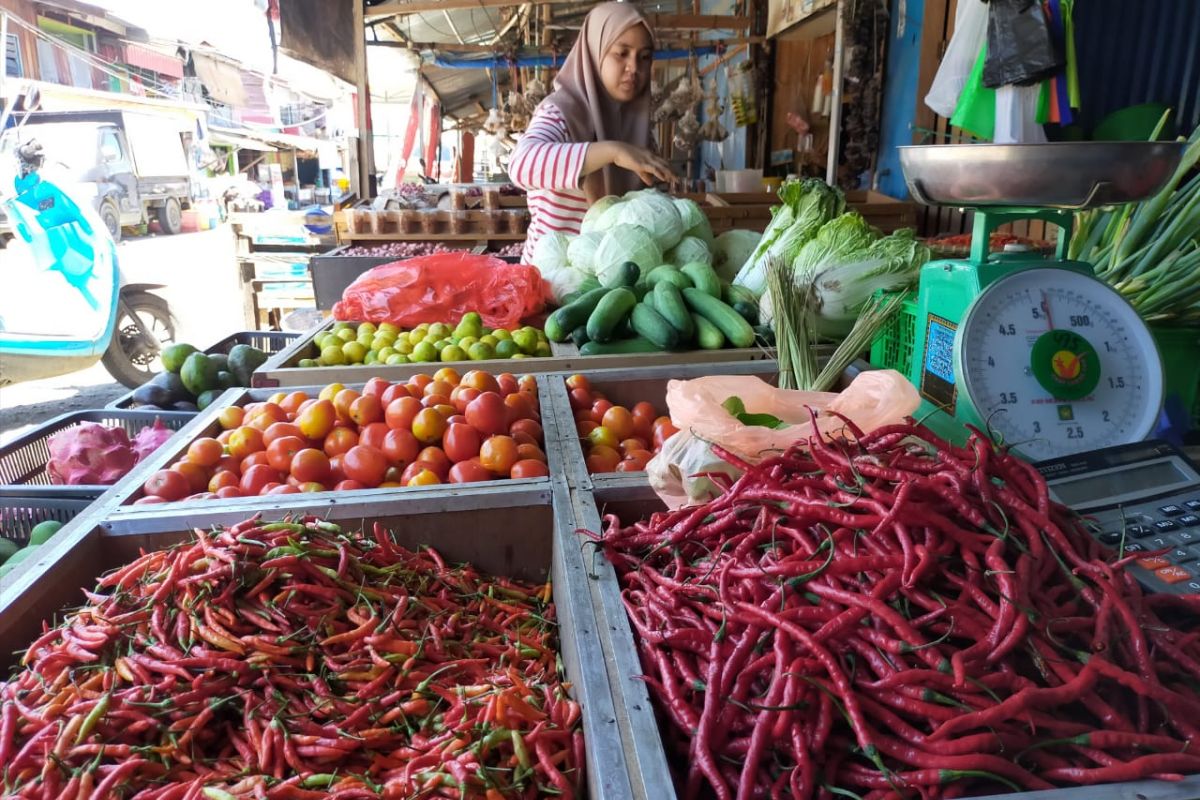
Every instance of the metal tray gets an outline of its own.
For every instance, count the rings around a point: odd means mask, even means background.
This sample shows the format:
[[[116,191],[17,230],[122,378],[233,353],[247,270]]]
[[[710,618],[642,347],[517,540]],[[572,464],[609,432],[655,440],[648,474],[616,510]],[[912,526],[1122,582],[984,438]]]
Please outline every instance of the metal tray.
[[[486,572],[536,580],[551,579],[558,615],[561,657],[573,697],[582,705],[587,767],[587,796],[596,800],[624,800],[635,797],[629,785],[630,770],[626,764],[585,567],[564,482],[510,489],[506,492],[465,492],[453,498],[431,496],[399,504],[393,497],[347,502],[329,508],[312,504],[312,496],[292,495],[259,502],[257,510],[269,518],[312,512],[351,527],[382,521],[406,547],[433,545],[450,561],[469,561]],[[90,587],[102,572],[126,563],[142,549],[155,549],[183,540],[190,529],[245,520],[248,511],[195,509],[124,521],[93,519],[55,537],[30,564],[35,568],[14,572],[0,593],[0,641],[5,643],[0,662],[16,658],[10,653],[38,635],[43,621],[84,600],[81,588]]]
[[[912,198],[923,204],[962,207],[1025,207],[1077,209],[1139,201],[1159,191],[1176,169],[1187,144],[1170,142],[1066,142],[1038,144],[964,144],[900,146],[900,162]]]

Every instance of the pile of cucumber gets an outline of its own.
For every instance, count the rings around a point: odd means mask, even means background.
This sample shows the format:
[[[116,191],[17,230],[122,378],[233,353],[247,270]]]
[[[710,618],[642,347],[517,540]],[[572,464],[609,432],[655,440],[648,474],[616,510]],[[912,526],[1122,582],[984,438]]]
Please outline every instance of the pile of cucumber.
[[[773,338],[769,328],[757,327],[757,300],[745,289],[723,283],[711,267],[700,261],[681,266],[663,265],[650,270],[643,278],[638,264],[628,262],[607,276],[607,285],[586,287],[564,299],[568,302],[548,317],[544,327],[547,338],[554,342],[573,341],[584,355],[623,354],[697,349],[750,348],[757,342],[770,345]]]

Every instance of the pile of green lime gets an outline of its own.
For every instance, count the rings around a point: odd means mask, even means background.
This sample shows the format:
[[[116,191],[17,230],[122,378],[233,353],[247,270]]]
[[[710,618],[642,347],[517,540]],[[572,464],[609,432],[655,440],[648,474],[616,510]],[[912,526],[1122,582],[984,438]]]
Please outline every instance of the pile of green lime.
[[[386,364],[391,365],[415,363],[479,361],[495,359],[516,359],[551,356],[551,347],[543,331],[530,325],[512,330],[486,328],[479,313],[469,311],[453,328],[445,323],[421,324],[406,332],[389,323],[374,324],[367,321],[356,326],[347,322],[339,322],[314,338],[314,344],[319,350],[318,357],[301,359],[298,366],[304,368],[325,366]]]
[[[58,532],[64,523],[52,520],[42,522],[35,526],[30,532],[28,545],[21,547],[12,539],[0,537],[0,579],[12,571],[21,563],[33,555],[37,549]]]

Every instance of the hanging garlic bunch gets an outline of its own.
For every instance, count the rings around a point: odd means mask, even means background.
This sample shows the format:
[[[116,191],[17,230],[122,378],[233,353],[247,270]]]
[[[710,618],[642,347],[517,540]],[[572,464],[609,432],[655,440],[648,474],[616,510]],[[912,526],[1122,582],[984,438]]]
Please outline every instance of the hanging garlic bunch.
[[[673,142],[676,147],[690,154],[694,150],[700,135],[701,126],[693,109],[689,107],[683,113],[675,125],[675,131]]]
[[[526,87],[524,95],[525,101],[528,109],[532,110],[536,108],[547,95],[548,91],[546,85],[540,78],[535,76]]]
[[[719,142],[725,140],[729,134],[726,128],[722,125],[720,118],[723,112],[723,108],[718,100],[715,83],[713,82],[706,93],[704,111],[705,121],[699,128],[699,138],[708,141]]]
[[[531,109],[525,96],[517,91],[509,90],[504,108],[509,130],[524,130],[528,125]]]
[[[702,99],[703,95],[698,80],[692,75],[688,75],[689,79],[681,80],[662,103],[655,111],[653,118],[654,123],[668,122],[679,119]]]
[[[502,137],[507,134],[508,124],[507,114],[506,116],[499,108],[493,107],[489,110],[487,118],[483,124],[483,128],[486,132],[498,137]]]

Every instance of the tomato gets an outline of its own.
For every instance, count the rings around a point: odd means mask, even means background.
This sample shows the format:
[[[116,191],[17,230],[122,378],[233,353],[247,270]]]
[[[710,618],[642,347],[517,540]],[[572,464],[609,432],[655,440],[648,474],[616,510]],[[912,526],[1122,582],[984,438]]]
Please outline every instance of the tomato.
[[[276,401],[277,403],[290,418],[295,416],[298,412],[300,406],[308,399],[308,395],[301,391],[294,391],[289,393],[280,400]]]
[[[452,387],[457,386],[461,381],[461,377],[457,370],[452,367],[442,367],[435,372],[433,376],[434,381],[440,381],[445,383]]]
[[[514,436],[518,433],[528,434],[535,442],[540,444],[543,440],[544,434],[543,429],[540,423],[532,419],[521,419],[513,423],[509,429],[509,434]]]
[[[382,450],[384,438],[390,429],[385,423],[372,423],[360,430],[358,436],[358,443],[364,445],[377,449]]]
[[[461,414],[455,414],[447,418],[447,425],[456,424],[468,424],[465,416]]]
[[[163,498],[151,495],[146,495],[136,500],[131,504],[138,505],[159,504],[167,502]]]
[[[408,382],[409,390],[415,397],[419,397],[423,394],[424,388],[434,380],[430,374],[420,373],[411,377]]]
[[[392,430],[388,429],[384,437],[380,448],[390,463],[395,465],[404,466],[415,460],[420,449],[420,444],[410,431],[399,429]]]
[[[351,421],[350,408],[354,401],[360,397],[360,393],[352,389],[342,389],[333,399],[333,404],[338,418],[347,421]]]
[[[444,397],[448,397],[454,389],[455,385],[441,380],[435,379],[425,386],[422,392],[423,396],[427,397],[431,395],[436,395]]]
[[[403,384],[392,384],[379,395],[379,399],[382,406],[386,409],[395,400],[404,397],[410,397],[407,387]]]
[[[420,410],[412,422],[412,432],[416,439],[423,444],[429,445],[439,441],[446,430],[447,425],[445,417],[435,409],[428,408]]]
[[[449,424],[443,436],[443,449],[447,456],[452,462],[459,463],[473,458],[479,454],[481,443],[480,434],[476,429],[468,424],[457,424]]]
[[[307,448],[301,450],[294,455],[290,465],[290,472],[302,482],[323,482],[328,481],[330,474],[330,468],[329,459],[323,451],[313,448]]]
[[[595,418],[602,421],[605,414],[615,406],[608,399],[594,399],[591,408],[593,414]]]
[[[518,460],[517,444],[510,436],[498,435],[486,439],[480,447],[479,458],[482,465],[497,476],[507,477],[514,463]]]
[[[259,407],[252,415],[255,419],[252,423],[246,423],[263,430],[276,422],[283,422],[288,420],[287,412],[285,411],[277,404],[268,402]]]
[[[614,471],[621,459],[619,453],[611,447],[600,445],[591,448],[585,460],[589,473],[604,473]]]
[[[189,446],[187,452],[187,459],[192,463],[202,467],[210,467],[215,466],[224,454],[224,447],[219,441],[210,437],[204,437],[194,440]]]
[[[644,471],[649,460],[653,457],[653,454],[646,450],[633,450],[626,454],[626,455],[616,467],[616,471],[621,472]]]
[[[457,413],[457,409],[451,402],[448,396],[440,394],[429,394],[420,399],[421,405],[426,408],[434,408],[440,406],[446,406],[452,409],[452,413]]]
[[[536,403],[532,396],[522,392],[515,392],[504,397],[504,403],[507,409],[509,425],[519,420],[532,419],[537,412]]]
[[[580,388],[587,392],[591,391],[590,381],[586,377],[581,374],[575,374],[568,377],[565,381],[566,385],[569,390]]]
[[[576,410],[591,409],[594,401],[590,392],[581,388],[569,389],[569,398],[571,407]]]
[[[239,475],[244,474],[246,470],[253,466],[260,465],[270,465],[268,454],[265,450],[253,453],[240,460],[237,471]]]
[[[423,471],[429,470],[429,464],[415,460],[414,462],[406,466],[402,472],[399,481],[400,485],[407,486],[412,478]]]
[[[277,439],[288,436],[300,438],[306,438],[300,427],[294,423],[286,422],[280,422],[271,424],[263,433],[263,442],[264,446],[268,447]]]
[[[615,450],[619,444],[619,440],[615,433],[602,425],[590,431],[586,438],[592,446],[604,446]]]
[[[281,474],[268,465],[254,465],[244,472],[240,481],[240,488],[244,495],[260,495],[267,484],[281,481]]]
[[[299,493],[299,488],[285,484],[276,484],[268,488],[264,487],[260,494],[274,495],[295,494]]]
[[[337,417],[337,413],[332,401],[325,399],[321,399],[298,415],[296,422],[304,437],[315,441],[324,439],[334,427]]]
[[[450,402],[460,413],[465,411],[467,405],[481,394],[480,390],[468,386],[460,385],[453,390],[449,398]]]
[[[322,388],[318,395],[319,400],[328,400],[332,401],[336,394],[345,388],[343,384],[334,382]]]
[[[653,434],[653,443],[656,451],[660,449],[668,438],[679,432],[673,424],[668,422],[655,428]]]
[[[255,428],[248,426],[242,426],[235,430],[231,436],[228,445],[229,453],[240,458],[250,454],[264,449],[262,432]]]
[[[641,401],[634,406],[631,412],[634,421],[635,433],[639,438],[644,438],[648,440],[652,437],[653,427],[653,423],[658,415],[654,406],[650,403],[645,401]]]
[[[266,402],[275,404],[279,404],[285,398],[287,393],[283,391],[279,391],[269,396]]]
[[[274,469],[282,473],[288,472],[294,456],[302,450],[306,449],[308,445],[303,439],[293,436],[284,436],[272,442],[266,451],[268,464]]]
[[[333,487],[333,491],[351,491],[365,489],[365,487],[359,482],[347,479],[339,482]]]
[[[381,395],[393,385],[385,379],[378,377],[374,377],[366,381],[362,392],[363,396],[369,396],[379,398],[382,406]]]
[[[668,425],[672,424],[670,417],[665,415],[662,415],[655,418],[652,424],[652,430],[656,430],[663,425]]]
[[[601,391],[593,389],[591,393],[592,398],[593,402],[598,401],[608,401],[607,395]]]
[[[326,435],[323,442],[323,449],[327,456],[333,457],[344,453],[359,442],[359,435],[348,428],[336,428]]]
[[[240,469],[241,459],[231,455],[224,455],[214,467],[215,471],[229,471],[240,475]]]
[[[468,404],[465,414],[469,423],[483,434],[487,435],[504,433],[508,428],[506,407],[503,400],[499,394],[494,392],[484,392]]]
[[[444,451],[440,447],[431,446],[423,449],[418,455],[415,463],[420,463],[433,471],[443,479],[447,476],[452,463]]]
[[[641,438],[631,437],[621,441],[618,448],[621,453],[626,456],[632,451],[641,450],[649,450],[649,444]]]
[[[597,425],[600,423],[600,419],[593,412],[589,406],[588,408],[576,410],[573,413],[573,418],[578,425],[587,422],[591,422]]]
[[[368,487],[374,487],[382,482],[389,465],[386,456],[378,449],[360,444],[350,449],[342,458],[342,467],[345,477],[359,482]]]
[[[414,486],[437,485],[441,483],[441,479],[429,469],[423,469],[418,472],[407,482],[406,486]]]
[[[235,430],[224,430],[216,438],[223,446],[227,445]]]
[[[244,496],[238,486],[226,486],[219,489],[215,492],[216,497],[221,498],[235,498]]]
[[[580,438],[585,439],[590,435],[592,431],[596,430],[600,427],[599,424],[593,421],[585,421],[577,423],[577,431]]]
[[[466,483],[488,481],[493,479],[493,475],[476,459],[468,459],[455,464],[451,467],[448,478],[451,483]]]
[[[350,420],[361,427],[382,421],[384,417],[384,410],[378,397],[371,395],[364,395],[355,399],[350,403],[348,411]]]
[[[183,499],[193,491],[187,477],[182,473],[177,471],[164,469],[153,473],[143,485],[143,494],[160,497],[167,501],[174,501]]]
[[[207,489],[212,492],[218,492],[220,489],[232,486],[235,487],[239,485],[239,476],[231,471],[225,470],[220,470],[213,475],[208,484]]]
[[[298,480],[294,475],[288,474],[285,481],[287,484],[293,486],[297,488],[301,485],[301,481]]]
[[[510,477],[516,479],[529,479],[543,477],[547,477],[549,473],[548,467],[544,461],[535,459],[523,459],[516,462],[512,467],[510,473]]]
[[[322,483],[314,481],[307,481],[309,482],[304,482],[298,487],[301,493],[315,493],[328,491],[327,489]]]
[[[500,385],[496,378],[489,373],[481,370],[472,370],[464,374],[459,384],[461,386],[474,389],[481,393],[489,392],[500,393]]]
[[[537,382],[535,376],[528,374],[523,374],[517,381],[517,389],[531,394],[536,397],[538,394]]]
[[[422,410],[423,406],[418,399],[410,396],[406,396],[396,399],[385,408],[385,422],[389,428],[409,430],[416,415]]]
[[[498,391],[503,397],[513,393],[521,390],[521,385],[517,378],[510,373],[502,373],[496,376],[498,387]]]
[[[330,482],[340,482],[348,479],[343,468],[344,453],[340,455],[336,455],[330,458]]]
[[[518,455],[518,460],[536,460],[546,462],[547,458],[545,453],[540,447],[535,444],[526,444],[518,443],[517,453]]]
[[[190,490],[194,492],[201,492],[207,489],[213,473],[210,468],[185,460],[174,464],[169,468],[184,475],[188,482]]]
[[[245,412],[243,408],[239,406],[229,406],[221,410],[217,418],[219,423],[224,430],[231,430],[242,425],[245,416]]]
[[[625,408],[621,406],[612,406],[602,415],[601,425],[614,433],[618,440],[628,439],[635,434],[635,422],[631,413]]]

